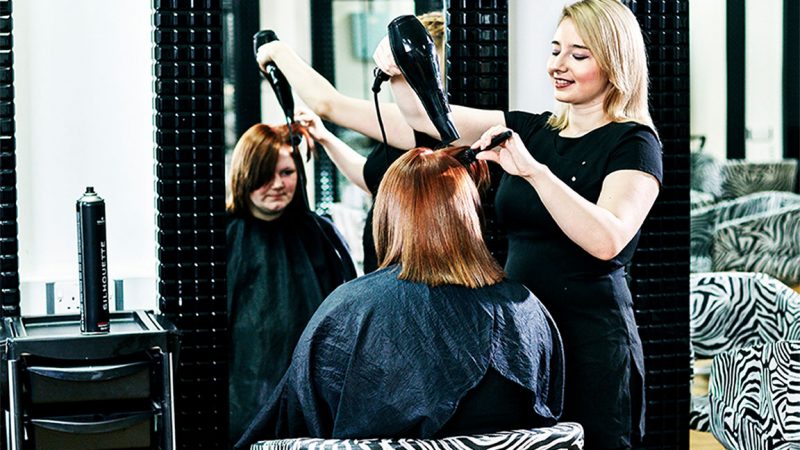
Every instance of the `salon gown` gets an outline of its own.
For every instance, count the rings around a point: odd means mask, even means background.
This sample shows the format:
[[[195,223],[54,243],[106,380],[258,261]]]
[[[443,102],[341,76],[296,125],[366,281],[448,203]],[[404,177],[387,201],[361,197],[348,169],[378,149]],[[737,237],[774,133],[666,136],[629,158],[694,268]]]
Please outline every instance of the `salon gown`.
[[[521,282],[538,296],[552,314],[561,332],[564,343],[566,368],[564,420],[580,422],[585,428],[587,448],[614,448],[632,445],[644,432],[643,359],[642,346],[634,318],[631,293],[626,280],[626,267],[630,262],[639,239],[639,231],[619,254],[608,262],[596,259],[568,238],[549,214],[533,187],[522,178],[506,174],[501,181],[496,200],[497,216],[508,232],[509,252],[505,268],[511,279]],[[636,123],[610,123],[579,138],[559,137],[558,131],[545,126],[549,113],[538,115],[521,112],[506,113],[506,125],[517,132],[535,159],[549,167],[550,171],[584,198],[593,203],[597,202],[605,176],[617,170],[637,170],[653,175],[660,183],[662,178],[662,156],[660,143],[650,128]]]
[[[527,396],[523,424],[515,421],[509,427],[542,426],[554,424],[560,415],[563,391],[563,355],[559,335],[550,316],[540,302],[522,284],[507,281],[476,289],[452,285],[434,286],[397,279],[400,268],[394,265],[363,276],[340,287],[325,300],[309,323],[299,341],[288,370],[273,398],[266,404],[237,445],[243,449],[256,440],[296,437],[349,438],[435,438],[454,415],[458,406],[486,376],[512,385]],[[517,398],[490,396],[481,408],[491,411],[506,402],[513,403]]]
[[[227,220],[227,238],[228,252],[227,267],[229,328],[231,337],[229,369],[230,419],[230,435],[232,440],[237,438],[275,388],[289,364],[292,352],[301,333],[311,316],[327,295],[342,283],[355,277],[355,269],[343,240],[331,222],[307,210],[296,197],[292,204],[282,216],[272,221],[263,221],[247,215],[228,215]]]

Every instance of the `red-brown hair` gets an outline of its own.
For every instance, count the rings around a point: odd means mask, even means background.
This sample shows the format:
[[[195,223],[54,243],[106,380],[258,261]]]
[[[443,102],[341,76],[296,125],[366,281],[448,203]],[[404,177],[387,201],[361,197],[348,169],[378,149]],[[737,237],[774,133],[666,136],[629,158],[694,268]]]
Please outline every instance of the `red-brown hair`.
[[[249,194],[273,180],[280,149],[286,146],[292,146],[292,135],[303,136],[308,143],[309,150],[313,150],[314,144],[306,129],[295,123],[292,128],[294,133],[290,133],[288,125],[271,126],[263,124],[254,124],[241,137],[235,146],[231,162],[230,175],[230,192],[226,206],[227,212],[235,214],[249,214]],[[298,185],[299,189],[305,188]]]
[[[373,232],[380,268],[395,264],[401,264],[400,279],[423,283],[432,286],[452,284],[474,288],[495,284],[503,279],[504,273],[489,252],[482,237],[479,212],[480,202],[478,190],[469,170],[454,157],[466,148],[462,147],[434,151],[424,148],[416,148],[408,151],[390,166],[380,186],[375,202]],[[474,176],[485,178],[488,170],[484,161],[470,165]]]

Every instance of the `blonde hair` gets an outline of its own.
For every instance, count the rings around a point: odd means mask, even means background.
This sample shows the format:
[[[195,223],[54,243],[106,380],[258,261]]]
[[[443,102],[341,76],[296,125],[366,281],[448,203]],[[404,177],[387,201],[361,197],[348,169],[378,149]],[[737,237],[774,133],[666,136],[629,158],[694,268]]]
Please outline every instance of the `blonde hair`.
[[[454,156],[467,147],[432,150],[425,148],[416,148],[408,151],[391,165],[382,182],[376,198],[374,213],[373,234],[378,258],[381,268],[400,263],[401,271],[398,278],[434,286],[450,284],[475,288],[495,284],[503,279],[504,273],[487,248],[482,237],[479,212],[480,204],[478,189],[469,171]],[[488,172],[486,165],[474,164],[472,176],[480,177],[481,172]]]
[[[618,0],[582,0],[564,7],[559,24],[567,19],[571,19],[584,43],[589,47],[601,70],[607,76],[610,86],[603,101],[603,110],[612,122],[624,122],[633,121],[646,125],[656,131],[648,107],[648,89],[649,81],[646,50],[641,30],[637,21],[630,9]],[[562,103],[557,113],[550,117],[548,124],[554,128],[563,129],[569,125],[569,106]]]
[[[446,76],[444,76],[446,55],[445,42],[446,24],[444,14],[440,11],[433,11],[416,16],[426,29],[431,36],[434,42],[439,59],[440,69],[442,73],[443,82]]]

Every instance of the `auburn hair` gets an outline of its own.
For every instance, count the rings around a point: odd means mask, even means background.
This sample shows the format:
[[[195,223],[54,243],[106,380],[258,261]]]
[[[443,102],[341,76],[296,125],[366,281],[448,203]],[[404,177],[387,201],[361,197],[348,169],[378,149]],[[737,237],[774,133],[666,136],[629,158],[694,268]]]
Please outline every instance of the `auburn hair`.
[[[480,217],[480,198],[474,177],[486,179],[488,171],[485,161],[474,162],[469,169],[454,157],[467,147],[454,147],[437,151],[422,147],[409,150],[391,165],[384,177],[377,194],[373,214],[373,234],[380,268],[395,264],[401,265],[400,279],[423,283],[432,286],[451,284],[475,288],[495,284],[503,279],[504,273],[487,248],[482,237]]]
[[[572,20],[579,35],[590,49],[600,69],[609,79],[609,88],[604,98],[603,110],[612,122],[624,122],[633,121],[648,126],[655,132],[656,130],[648,108],[648,90],[649,80],[646,50],[642,33],[639,24],[630,9],[618,0],[583,0],[564,6],[559,24],[568,18]],[[563,129],[569,125],[569,107],[562,103],[556,113],[550,117],[548,124],[554,128]]]
[[[272,126],[264,124],[254,124],[239,139],[234,149],[231,161],[230,174],[230,186],[228,198],[226,202],[226,210],[233,214],[249,214],[249,196],[252,192],[265,185],[272,182],[275,175],[275,169],[281,148],[288,146],[292,148],[292,136],[303,136],[308,144],[309,152],[313,150],[314,144],[307,130],[298,124],[293,124],[291,133],[288,125],[282,125]]]

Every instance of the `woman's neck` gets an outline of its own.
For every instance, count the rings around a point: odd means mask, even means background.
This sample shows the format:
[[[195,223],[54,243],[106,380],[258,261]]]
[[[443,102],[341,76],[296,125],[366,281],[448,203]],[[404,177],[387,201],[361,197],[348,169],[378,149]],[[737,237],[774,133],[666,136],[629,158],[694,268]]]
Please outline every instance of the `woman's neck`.
[[[566,137],[579,137],[605,125],[610,122],[603,109],[602,101],[594,104],[577,106],[575,105],[570,105],[569,123],[567,127],[561,131],[560,135]]]

